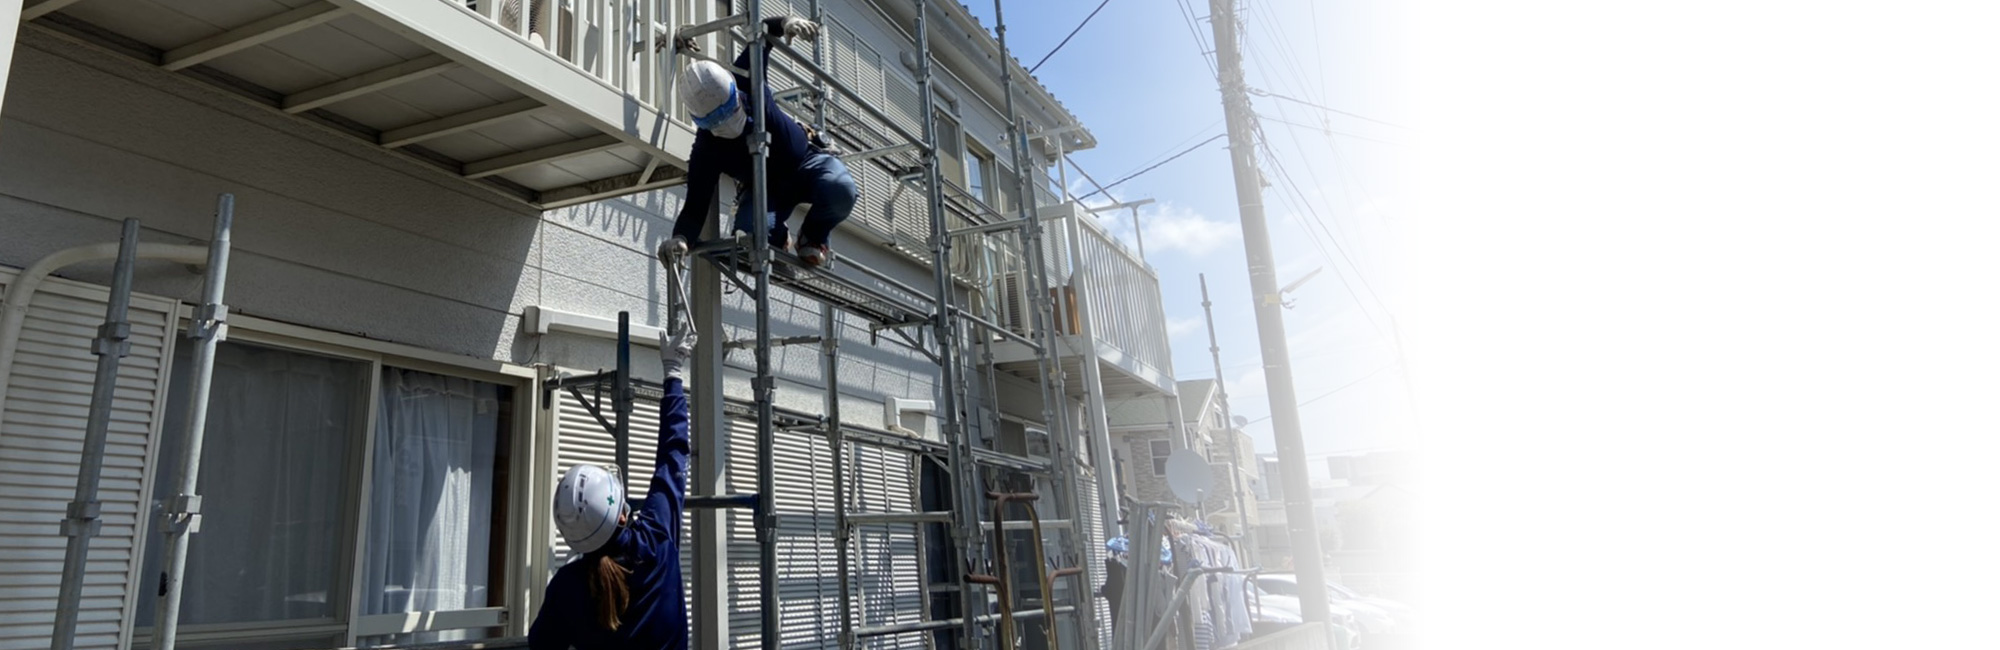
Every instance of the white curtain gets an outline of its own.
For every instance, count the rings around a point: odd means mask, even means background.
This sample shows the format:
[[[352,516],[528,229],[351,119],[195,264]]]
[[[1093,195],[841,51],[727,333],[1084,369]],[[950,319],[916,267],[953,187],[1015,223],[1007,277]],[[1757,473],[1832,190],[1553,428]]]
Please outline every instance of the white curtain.
[[[367,371],[363,363],[228,342],[218,347],[198,488],[204,500],[201,532],[191,536],[180,621],[187,624],[334,618],[342,594],[334,593],[344,556],[345,501],[351,468],[348,455],[361,430]],[[186,444],[185,417],[192,344],[183,343],[177,358],[153,498],[156,503],[176,493],[181,454]],[[146,581],[137,615],[140,625],[152,625],[161,563],[160,536],[156,530],[148,539]]]
[[[364,615],[424,611],[446,611],[489,606],[488,564],[490,557],[496,454],[501,423],[499,385],[404,369],[384,367],[376,430],[362,599]],[[402,642],[464,639],[464,633],[451,631],[396,639]]]

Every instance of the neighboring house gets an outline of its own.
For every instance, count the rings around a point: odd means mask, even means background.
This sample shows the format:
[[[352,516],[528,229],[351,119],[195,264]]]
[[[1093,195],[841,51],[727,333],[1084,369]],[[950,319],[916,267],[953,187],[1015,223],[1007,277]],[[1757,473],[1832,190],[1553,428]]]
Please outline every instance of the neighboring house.
[[[1243,530],[1235,511],[1236,494],[1241,494],[1243,503],[1250,509],[1249,525],[1257,525],[1256,496],[1253,483],[1257,456],[1247,434],[1227,425],[1223,416],[1222,396],[1212,378],[1178,381],[1174,397],[1145,396],[1111,401],[1109,411],[1114,446],[1121,459],[1120,481],[1126,494],[1137,501],[1180,502],[1168,487],[1166,465],[1173,452],[1185,446],[1181,432],[1185,430],[1194,450],[1209,462],[1211,485],[1199,506],[1199,514],[1205,521],[1235,536]],[[1232,480],[1230,444],[1236,445],[1242,464]]]
[[[1322,550],[1332,558],[1331,570],[1345,569],[1352,575],[1368,574],[1386,582],[1400,580],[1404,565],[1400,552],[1414,542],[1411,529],[1415,497],[1417,452],[1401,450],[1367,450],[1339,453],[1324,458],[1327,475],[1312,477],[1313,508]],[[1260,455],[1268,497],[1258,503],[1264,522],[1259,528],[1258,548],[1272,554],[1269,558],[1290,557],[1290,542],[1286,526],[1287,519],[1278,460],[1275,455]],[[1308,464],[1315,470],[1322,465]]]
[[[729,2],[602,0],[521,3],[443,0],[40,1],[24,9],[0,113],[0,282],[56,251],[115,240],[122,219],[140,219],[143,242],[206,244],[217,194],[236,195],[227,341],[221,344],[201,468],[202,524],[191,545],[179,640],[182,647],[329,648],[521,637],[534,616],[546,578],[569,556],[548,521],[553,479],[576,462],[610,463],[613,440],[574,395],[543,392],[541,381],[613,367],[615,316],[631,313],[636,376],[658,379],[649,339],[667,321],[672,279],[652,257],[678,209],[691,131],[666,83],[671,57],[645,54],[646,15],[662,30],[726,16]],[[964,236],[953,270],[968,313],[1031,334],[1028,296],[1076,296],[1058,320],[1066,338],[1089,341],[1100,381],[1081,383],[1078,360],[1066,352],[1072,439],[1051,436],[1031,355],[994,343],[963,387],[941,386],[937,365],[859,316],[838,315],[839,379],[829,388],[810,345],[773,350],[778,406],[796,426],[777,433],[782,628],[789,644],[838,634],[830,449],[812,427],[832,387],[849,429],[885,443],[856,444],[850,462],[854,509],[909,513],[949,503],[937,406],[943,391],[964,388],[969,431],[988,479],[1044,487],[1056,454],[1080,457],[1076,502],[1045,497],[1043,515],[1083,530],[1094,585],[1103,540],[1093,479],[1110,456],[1091,441],[1106,393],[1171,392],[1160,310],[1157,279],[1058,194],[1047,168],[1062,152],[1096,145],[1088,131],[1014,61],[1015,101],[1033,137],[1030,170],[1015,170],[1005,136],[997,43],[959,3],[929,5],[937,90],[929,101],[916,93],[913,2],[825,0],[824,66],[908,130],[934,110],[953,225],[992,223],[1032,200],[1052,231],[1053,287],[1032,287],[1005,237]],[[62,268],[25,307],[26,325],[0,420],[0,562],[11,566],[0,646],[46,644],[63,555],[58,528],[74,479],[110,265],[100,262]],[[180,263],[141,261],[134,278],[132,351],[122,365],[101,494],[104,527],[93,544],[77,647],[147,647],[152,630],[160,551],[159,511],[177,471],[192,347],[186,335],[201,277]],[[932,284],[923,188],[901,181],[916,158],[904,149],[852,159],[863,200],[833,240],[840,257],[914,288]],[[906,623],[959,606],[949,544],[909,527],[876,526],[855,534],[856,625]],[[747,512],[691,527],[687,560],[697,649],[757,646],[756,547]],[[697,490],[752,491],[755,427],[743,416],[753,367],[750,351],[737,348],[708,370],[730,412],[705,424],[728,436],[697,448]],[[864,151],[891,130],[845,99],[828,101],[832,135],[846,151]],[[775,335],[818,334],[823,303],[777,291],[771,296]],[[720,299],[723,327],[702,333],[713,350],[750,335],[753,301],[734,291]],[[642,400],[632,418],[632,484],[651,473],[657,411]],[[879,648],[922,648],[934,640],[917,632],[880,637]],[[804,114],[811,96],[778,74],[781,99]],[[1078,639],[1103,602],[1062,623]],[[805,2],[765,1],[765,13],[807,14]],[[1034,197],[1023,199],[1012,180],[1028,173]],[[1062,580],[1058,602],[1081,602]],[[706,37],[705,52],[733,51]]]

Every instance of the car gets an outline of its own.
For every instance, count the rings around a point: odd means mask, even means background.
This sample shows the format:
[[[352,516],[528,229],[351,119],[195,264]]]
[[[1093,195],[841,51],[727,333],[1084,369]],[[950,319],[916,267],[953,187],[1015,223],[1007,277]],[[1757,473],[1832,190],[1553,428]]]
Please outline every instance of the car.
[[[1395,616],[1386,608],[1370,603],[1363,599],[1348,597],[1349,592],[1334,589],[1330,583],[1328,590],[1329,606],[1351,612],[1359,625],[1359,631],[1368,634],[1388,634],[1395,630],[1397,623]],[[1260,590],[1273,596],[1288,598],[1295,604],[1299,598],[1298,582],[1295,574],[1285,573],[1257,574],[1255,581]]]
[[[1303,623],[1302,610],[1297,596],[1271,594],[1253,584],[1249,592],[1251,599],[1249,605],[1253,626],[1256,634],[1263,634],[1273,630]],[[1329,620],[1341,640],[1339,648],[1352,648],[1362,629],[1362,625],[1353,611],[1338,605],[1329,605]]]
[[[1343,584],[1328,582],[1329,597],[1338,600],[1360,601],[1387,611],[1395,621],[1399,632],[1414,632],[1418,622],[1417,616],[1414,608],[1401,602],[1377,596],[1365,596]]]

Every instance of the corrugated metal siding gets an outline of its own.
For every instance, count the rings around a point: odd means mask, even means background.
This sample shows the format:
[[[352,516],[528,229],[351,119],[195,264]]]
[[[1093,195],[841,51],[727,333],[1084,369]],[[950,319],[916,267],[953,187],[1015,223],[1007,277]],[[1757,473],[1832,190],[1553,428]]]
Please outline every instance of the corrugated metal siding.
[[[101,287],[51,278],[31,300],[0,428],[0,559],[0,649],[46,648],[51,635],[66,543],[58,528],[74,492],[96,363],[89,346],[104,318],[107,291]],[[132,345],[119,370],[99,494],[103,524],[99,535],[92,540],[75,645],[80,648],[115,648],[126,625],[134,568],[145,527],[140,517],[146,470],[165,396],[166,359],[171,357],[173,301],[134,293],[131,302]],[[16,272],[0,269],[0,284],[12,283]]]

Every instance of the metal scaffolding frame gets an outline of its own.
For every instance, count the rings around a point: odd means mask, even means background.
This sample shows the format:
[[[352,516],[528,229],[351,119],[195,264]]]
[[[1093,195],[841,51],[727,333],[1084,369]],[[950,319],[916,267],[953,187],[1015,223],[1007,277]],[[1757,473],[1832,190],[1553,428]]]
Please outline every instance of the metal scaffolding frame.
[[[748,45],[750,89],[752,173],[747,194],[753,214],[769,215],[766,44],[805,73],[776,68],[807,88],[814,125],[838,138],[841,129],[826,129],[829,91],[838,92],[901,140],[848,157],[882,166],[906,184],[914,177],[925,193],[934,291],[925,291],[848,259],[824,268],[807,268],[794,255],[767,247],[769,220],[756,219],[753,233],[698,245],[683,258],[661,255],[678,282],[683,260],[698,257],[715,269],[715,283],[727,282],[754,299],[754,339],[743,342],[716,342],[721,348],[750,348],[754,355],[752,398],[747,405],[720,400],[719,416],[753,416],[757,425],[755,493],[688,497],[688,508],[750,508],[757,533],[761,647],[778,650],[780,641],[775,454],[777,430],[822,432],[832,450],[840,611],[838,647],[850,650],[865,638],[958,628],[957,648],[980,648],[985,626],[999,622],[1010,638],[1013,620],[1071,614],[1087,648],[1095,645],[1097,623],[1088,581],[1072,591],[1082,602],[1056,607],[1051,585],[1055,578],[1089,575],[1079,567],[1041,567],[1041,610],[1014,613],[1015,603],[1002,601],[999,613],[988,613],[981,586],[992,549],[981,548],[983,499],[994,498],[993,543],[1008,530],[1040,530],[1042,523],[1030,507],[1031,522],[1000,522],[1001,506],[1030,497],[988,491],[981,483],[981,465],[1040,473],[1048,478],[1058,501],[1080,514],[1087,506],[1073,483],[1078,477],[1055,338],[1055,319],[1047,290],[1030,291],[1035,337],[1030,339],[958,305],[952,262],[953,236],[1016,230],[1032,283],[1048,287],[1041,228],[1028,171],[1027,136],[1014,106],[1011,66],[1002,65],[1008,126],[1019,186],[1018,219],[952,230],[948,210],[1005,218],[975,201],[970,209],[941,178],[937,148],[936,95],[927,22],[930,0],[916,0],[915,32],[922,133],[911,133],[823,67],[823,49],[817,41],[809,55],[772,40],[761,27],[761,1],[745,0],[745,12],[674,31],[675,56],[716,60],[689,50],[695,37],[717,32]],[[838,404],[839,310],[868,321],[871,334],[888,333],[940,366],[941,443],[843,423]],[[854,622],[850,546],[859,525],[914,525],[920,549],[930,524],[947,524],[956,554],[959,612],[938,618],[929,608],[929,577],[924,578],[924,620],[860,628]],[[1052,429],[1052,462],[1043,463],[978,447],[973,439],[974,401],[968,383],[974,340],[1012,339],[1037,353],[1045,425]],[[949,509],[939,512],[853,513],[847,468],[859,445],[899,448],[942,459],[951,479]],[[657,391],[657,386],[629,375],[629,314],[620,313],[616,370],[544,383],[544,407],[556,390],[569,390],[614,437],[620,471],[627,471],[629,415],[637,393]],[[820,343],[821,369],[827,387],[823,416],[785,411],[776,406],[771,350],[775,346]],[[823,304],[819,336],[773,337],[771,325],[771,291],[781,289]],[[669,312],[718,324],[721,292],[696,286],[694,301],[677,292]],[[697,355],[695,372],[718,388],[724,355]],[[1082,526],[1067,525],[1073,556],[1085,558]],[[909,150],[922,160],[914,170],[890,158]],[[1013,62],[1005,47],[1005,24],[997,19],[1003,62]],[[607,384],[613,418],[601,415]],[[819,1],[811,0],[812,19],[821,20]],[[1003,555],[993,558],[1005,581]],[[591,386],[598,399],[585,398],[582,387]],[[662,73],[673,76],[678,66],[671,62]]]

